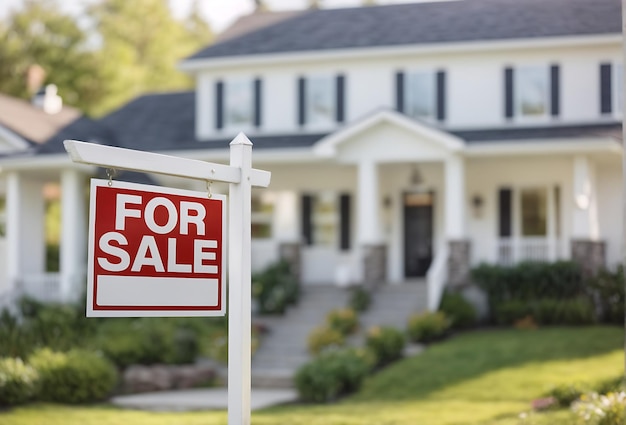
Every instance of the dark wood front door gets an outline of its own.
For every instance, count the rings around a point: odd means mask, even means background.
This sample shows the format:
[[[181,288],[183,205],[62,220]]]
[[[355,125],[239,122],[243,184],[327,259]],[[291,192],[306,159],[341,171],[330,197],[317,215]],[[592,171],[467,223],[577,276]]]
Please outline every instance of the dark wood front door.
[[[404,200],[404,243],[405,277],[424,277],[433,259],[433,200],[434,196],[432,192],[421,192],[419,193],[405,193],[403,198]]]

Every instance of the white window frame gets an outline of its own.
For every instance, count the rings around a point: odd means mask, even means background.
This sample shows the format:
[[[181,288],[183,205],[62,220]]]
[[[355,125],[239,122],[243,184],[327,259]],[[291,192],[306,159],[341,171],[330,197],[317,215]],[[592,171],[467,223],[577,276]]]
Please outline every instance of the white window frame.
[[[514,67],[513,78],[513,96],[514,116],[517,121],[528,122],[547,121],[551,116],[550,107],[551,109],[551,89],[550,66],[546,64],[536,64],[530,63],[528,64],[518,65]],[[531,69],[542,70],[545,78],[545,92],[543,97],[544,107],[544,111],[542,114],[532,115],[524,114],[522,106],[522,91],[523,87],[521,79],[521,74],[524,69]]]
[[[316,74],[307,76],[305,90],[305,126],[310,129],[325,129],[333,127],[337,124],[336,119],[337,113],[336,106],[337,89],[336,76],[331,74]],[[318,86],[318,84],[327,84],[327,93],[329,97],[329,117],[324,117],[323,115],[315,113],[315,108],[313,107],[314,91]]]
[[[434,69],[424,68],[419,68],[415,69],[412,69],[405,72],[405,78],[403,98],[403,110],[406,115],[410,117],[428,121],[437,122],[437,116],[438,103],[437,94],[437,74]],[[411,81],[416,75],[423,75],[430,78],[432,91],[430,101],[431,111],[430,115],[414,115],[409,112],[409,109],[411,98],[416,95],[413,89]],[[420,98],[419,94],[416,98]]]
[[[251,78],[235,78],[224,81],[224,86],[223,113],[224,130],[249,131],[254,127],[254,116],[255,112],[254,107],[254,80]],[[237,87],[237,89],[243,91],[246,84],[248,87],[248,93],[244,95],[248,98],[243,101],[247,101],[249,110],[249,117],[246,121],[238,122],[233,122],[232,116],[230,112],[234,102],[236,102],[233,97],[233,88]]]

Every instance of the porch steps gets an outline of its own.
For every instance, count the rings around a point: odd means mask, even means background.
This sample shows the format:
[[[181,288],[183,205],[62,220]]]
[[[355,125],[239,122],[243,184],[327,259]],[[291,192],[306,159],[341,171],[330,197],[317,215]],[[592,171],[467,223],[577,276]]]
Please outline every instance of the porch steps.
[[[358,346],[363,346],[367,330],[375,326],[384,326],[393,327],[402,330],[406,330],[407,320],[414,313],[425,311],[427,308],[427,287],[424,280],[417,280],[397,285],[386,285],[379,288],[372,296],[372,302],[368,310],[362,313],[359,318],[359,332],[348,341],[353,345]]]
[[[293,375],[298,368],[310,359],[306,348],[308,336],[312,329],[323,323],[327,313],[336,308],[344,307],[348,300],[348,292],[344,289],[333,286],[313,286],[303,288],[300,300],[297,306],[290,308],[284,316],[270,317],[256,317],[254,321],[267,327],[270,331],[263,336],[261,344],[252,358],[252,387],[291,387]]]
[[[252,387],[272,387],[276,388],[293,386],[292,378],[298,368],[311,359],[306,348],[308,336],[312,329],[322,324],[330,310],[347,306],[350,293],[345,289],[329,286],[304,288],[299,304],[280,317],[257,317],[254,321],[267,327],[270,331],[264,337],[252,360]],[[363,345],[365,332],[372,326],[392,326],[405,330],[407,318],[415,312],[426,310],[426,285],[423,280],[399,285],[384,285],[373,294],[371,307],[360,316],[360,332],[349,340],[350,345],[358,346]]]

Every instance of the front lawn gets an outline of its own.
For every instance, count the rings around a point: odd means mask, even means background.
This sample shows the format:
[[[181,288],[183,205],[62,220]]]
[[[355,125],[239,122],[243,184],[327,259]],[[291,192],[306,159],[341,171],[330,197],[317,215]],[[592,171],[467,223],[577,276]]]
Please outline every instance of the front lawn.
[[[514,425],[526,423],[519,420],[519,414],[529,410],[531,401],[554,385],[577,381],[594,382],[624,373],[623,329],[616,327],[589,327],[585,328],[551,328],[536,330],[503,330],[470,332],[430,347],[421,355],[396,363],[369,379],[359,393],[337,404],[320,406],[298,405],[277,407],[253,414],[253,424],[361,425],[365,424],[408,425],[418,424],[449,425],[477,424]],[[160,413],[125,411],[106,406],[72,407],[49,405],[30,405],[0,414],[0,423],[4,425],[59,424],[135,424],[139,425],[182,424],[226,424],[226,412]],[[572,418],[567,410],[535,415],[532,423],[549,424],[571,424]]]

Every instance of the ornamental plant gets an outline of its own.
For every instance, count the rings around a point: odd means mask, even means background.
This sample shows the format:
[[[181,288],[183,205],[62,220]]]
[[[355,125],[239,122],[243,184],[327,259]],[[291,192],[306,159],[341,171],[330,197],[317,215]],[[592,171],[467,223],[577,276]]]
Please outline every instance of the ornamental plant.
[[[353,334],[358,329],[358,317],[355,311],[350,308],[345,308],[343,309],[336,309],[329,312],[326,318],[326,322],[330,328],[335,330],[345,336]]]
[[[617,392],[604,395],[600,395],[596,393],[592,393],[581,396],[580,400],[572,405],[572,409],[582,423],[592,425],[623,425],[626,421],[626,392]]]

